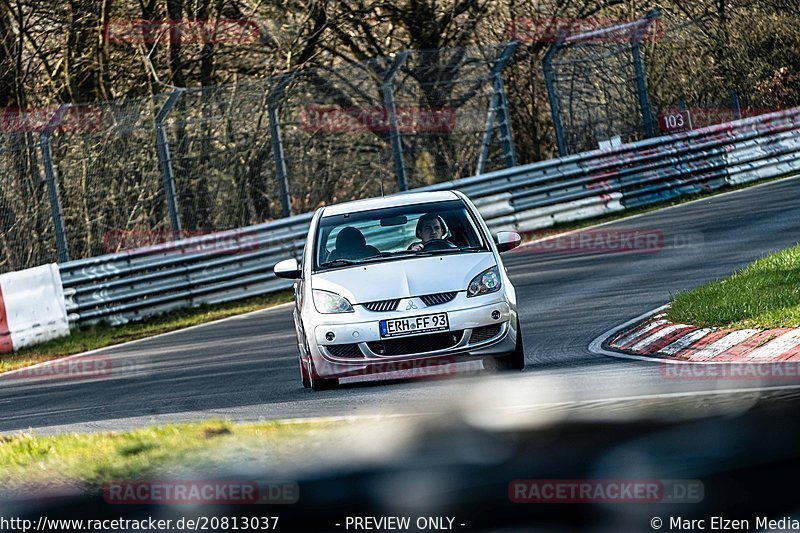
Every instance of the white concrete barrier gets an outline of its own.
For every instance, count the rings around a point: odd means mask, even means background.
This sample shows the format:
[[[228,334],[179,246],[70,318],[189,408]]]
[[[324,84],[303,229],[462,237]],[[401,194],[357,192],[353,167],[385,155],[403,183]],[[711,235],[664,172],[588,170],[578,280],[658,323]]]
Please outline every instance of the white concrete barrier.
[[[36,344],[58,337],[69,335],[69,326],[63,289],[58,264],[49,264],[29,269],[0,275],[0,353],[7,353],[25,346]]]

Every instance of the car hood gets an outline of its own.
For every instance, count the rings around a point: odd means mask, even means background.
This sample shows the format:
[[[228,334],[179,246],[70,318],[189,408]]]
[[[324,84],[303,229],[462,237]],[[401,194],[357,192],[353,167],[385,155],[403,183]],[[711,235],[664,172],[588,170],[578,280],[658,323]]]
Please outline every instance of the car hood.
[[[366,264],[313,274],[312,288],[334,292],[345,297],[354,304],[379,300],[399,298],[445,292],[466,290],[469,283],[475,276],[496,264],[494,256],[491,252],[478,252],[413,258]]]

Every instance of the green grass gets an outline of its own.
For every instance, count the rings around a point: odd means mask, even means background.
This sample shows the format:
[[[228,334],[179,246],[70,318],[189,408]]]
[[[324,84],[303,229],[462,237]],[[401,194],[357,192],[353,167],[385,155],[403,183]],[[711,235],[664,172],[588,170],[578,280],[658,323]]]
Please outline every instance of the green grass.
[[[210,306],[205,305],[198,307],[176,311],[115,327],[105,323],[74,328],[69,336],[52,340],[42,344],[24,348],[12,354],[6,354],[0,357],[0,372],[9,371],[52,359],[147,337],[265,308],[292,301],[293,295],[291,289],[240,301]]]
[[[668,315],[669,320],[678,323],[729,328],[753,328],[800,327],[800,244],[758,260],[725,279],[712,282],[693,291],[679,294],[674,300]]]
[[[193,472],[212,475],[216,472],[223,473],[232,466],[248,464],[248,471],[267,470],[279,463],[284,464],[294,461],[303,462],[303,456],[325,446],[343,426],[342,422],[315,421],[284,423],[277,421],[241,424],[213,420],[200,423],[179,424],[147,428],[117,433],[87,434],[66,434],[50,436],[40,436],[24,433],[0,438],[0,483],[2,491],[63,486],[100,487],[104,482],[115,480],[167,478]]]

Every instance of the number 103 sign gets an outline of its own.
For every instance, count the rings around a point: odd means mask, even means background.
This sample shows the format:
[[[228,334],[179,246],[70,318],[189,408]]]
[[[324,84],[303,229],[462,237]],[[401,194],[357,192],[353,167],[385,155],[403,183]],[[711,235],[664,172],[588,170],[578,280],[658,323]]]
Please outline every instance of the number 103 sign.
[[[661,112],[659,122],[662,133],[674,133],[691,130],[692,128],[691,112],[687,109],[668,108]]]

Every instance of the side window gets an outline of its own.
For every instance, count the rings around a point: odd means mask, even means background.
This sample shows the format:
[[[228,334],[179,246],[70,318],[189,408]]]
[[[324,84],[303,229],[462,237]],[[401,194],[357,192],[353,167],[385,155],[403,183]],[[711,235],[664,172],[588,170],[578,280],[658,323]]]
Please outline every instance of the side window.
[[[330,236],[332,232],[326,231],[323,235],[321,239],[321,245],[318,250],[318,262],[321,263],[327,260],[328,255],[329,255],[333,248],[333,242],[336,240],[331,240]]]
[[[477,221],[471,213],[471,212],[466,209],[462,212],[461,217],[465,225],[470,230],[465,233],[469,236],[469,246],[489,246],[484,241],[483,233],[481,228]]]

